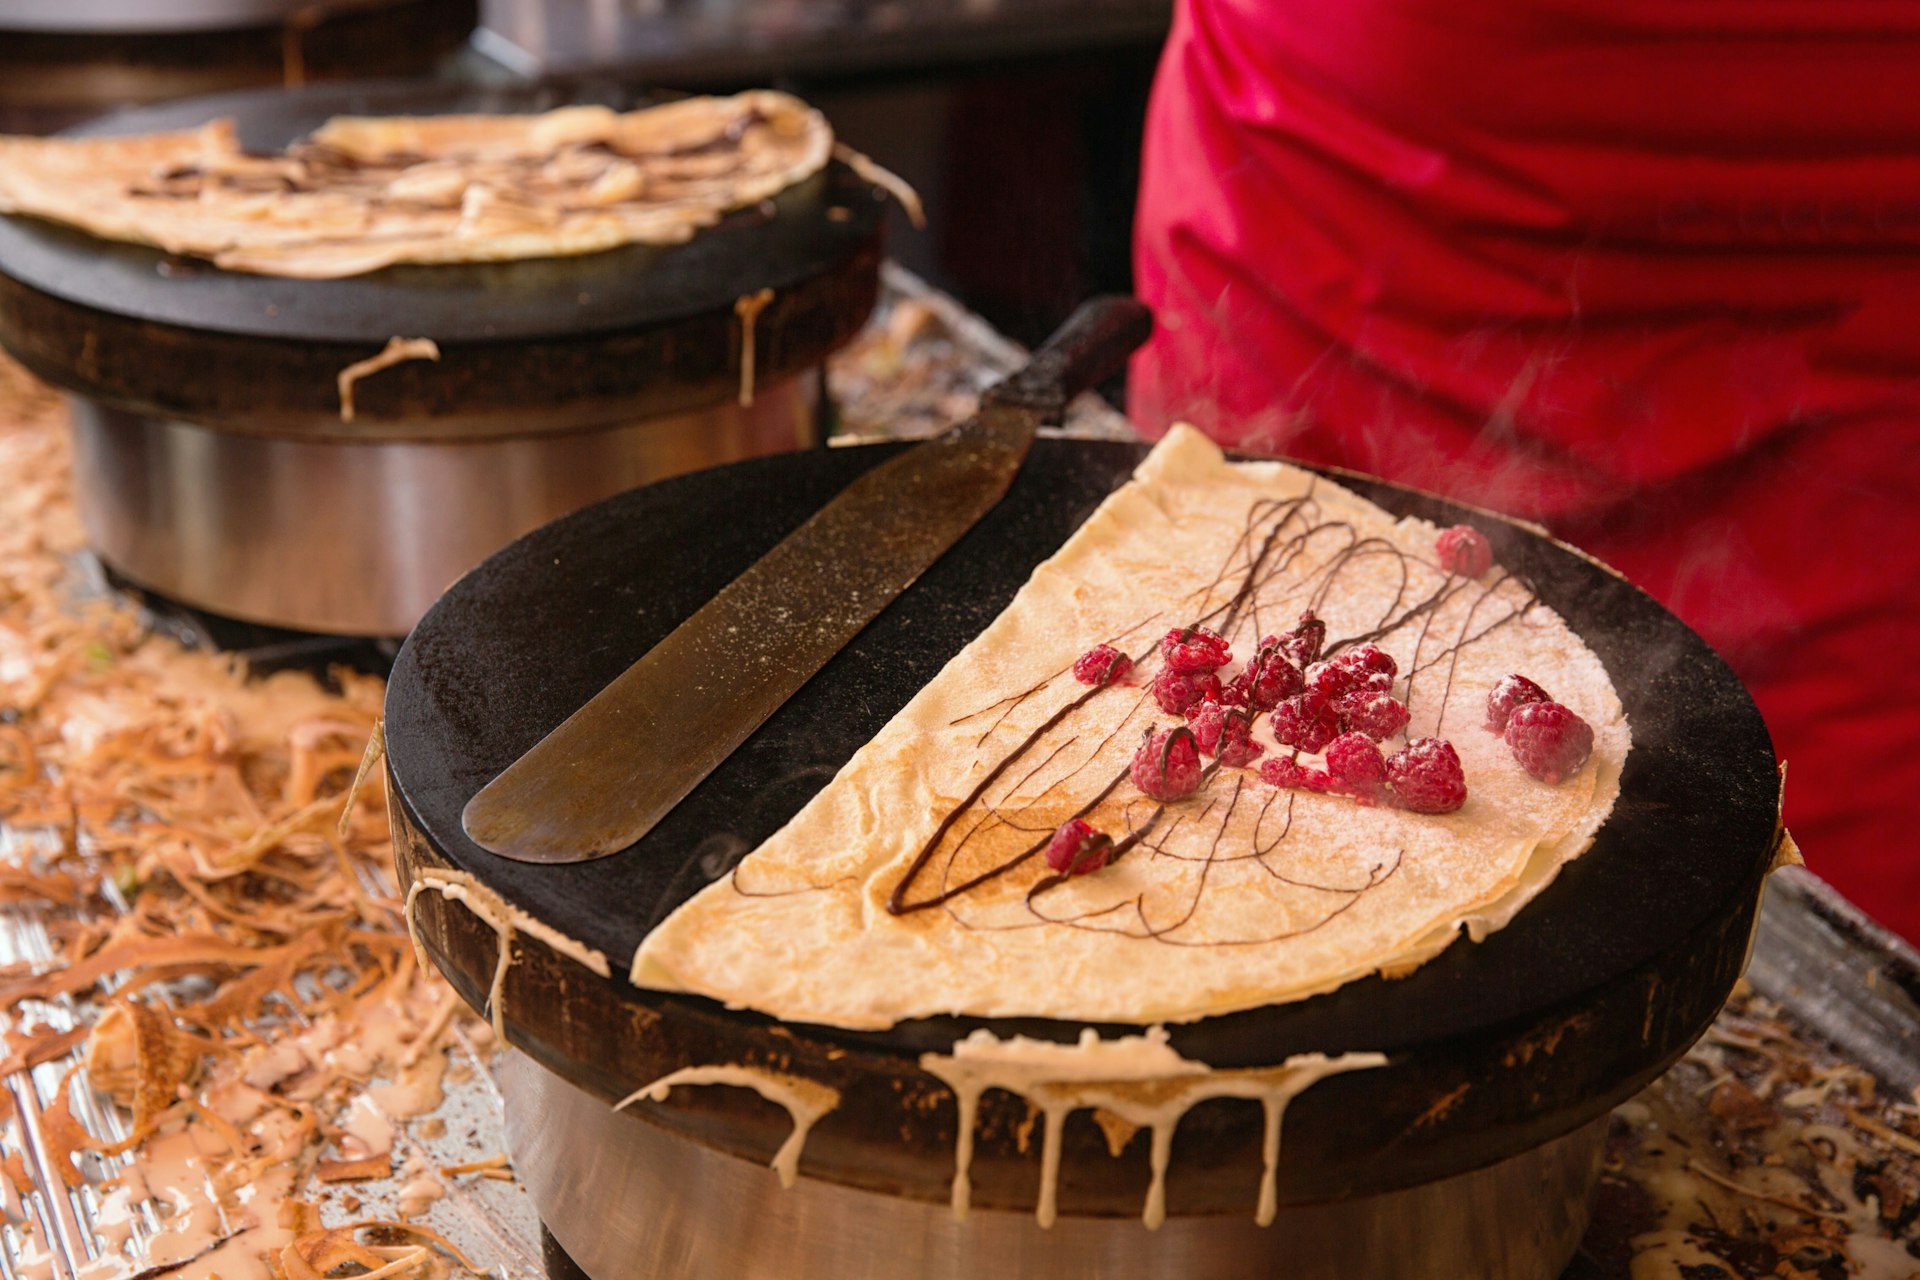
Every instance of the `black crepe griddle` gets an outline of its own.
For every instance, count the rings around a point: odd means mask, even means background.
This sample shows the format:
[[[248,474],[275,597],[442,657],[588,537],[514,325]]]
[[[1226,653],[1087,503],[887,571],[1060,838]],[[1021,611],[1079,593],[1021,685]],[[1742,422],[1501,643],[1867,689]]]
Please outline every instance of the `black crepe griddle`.
[[[884,194],[838,163],[677,246],[630,245],[594,254],[493,263],[401,265],[340,280],[305,280],[231,272],[145,246],[108,241],[41,218],[0,215],[0,340],[43,378],[120,407],[240,430],[291,430],[346,437],[523,434],[579,426],[580,413],[556,412],[555,400],[580,401],[603,423],[612,404],[626,421],[724,400],[738,382],[736,300],[770,287],[778,296],[757,326],[756,361],[761,385],[817,362],[859,326],[875,298]],[[222,94],[121,112],[69,131],[75,137],[189,129],[225,115],[249,151],[278,151],[336,115],[536,112],[579,103],[631,109],[651,101],[645,94],[603,86],[477,88],[400,82]],[[443,349],[439,364],[398,365],[362,387],[360,422],[339,424],[333,375],[396,336],[431,336]]]
[[[514,1042],[573,1082],[610,1099],[694,1062],[783,1063],[844,1093],[805,1148],[808,1173],[939,1201],[951,1176],[955,1115],[948,1090],[915,1065],[980,1026],[1055,1040],[1076,1039],[1082,1024],[1040,1020],[924,1018],[873,1034],[780,1023],[698,998],[636,991],[622,977],[637,943],[659,920],[773,832],[1010,600],[1017,589],[1141,459],[1141,446],[1041,439],[1006,499],[634,848],[602,860],[560,867],[526,865],[490,856],[465,839],[458,815],[477,789],[854,477],[901,446],[870,446],[746,462],[637,489],[551,524],[502,551],[456,585],[421,622],[398,656],[385,717],[398,859],[405,878],[434,865],[466,870],[534,916],[611,958],[613,979],[597,980],[536,942],[520,941],[502,1001]],[[1297,1052],[1385,1051],[1390,1066],[1317,1084],[1288,1111],[1279,1196],[1288,1203],[1388,1189],[1491,1163],[1561,1134],[1598,1115],[1663,1069],[1705,1029],[1738,974],[1777,832],[1778,775],[1766,728],[1742,685],[1701,640],[1658,604],[1597,563],[1520,527],[1376,480],[1339,478],[1390,511],[1485,529],[1503,566],[1525,575],[1602,657],[1627,707],[1635,736],[1618,804],[1595,843],[1506,928],[1477,945],[1461,941],[1404,980],[1364,979],[1323,997],[1169,1027],[1179,1053],[1220,1067],[1271,1064]],[[1241,1211],[1258,1167],[1258,1107],[1207,1103],[1191,1112],[1176,1134],[1171,1212]],[[649,1116],[713,1146],[765,1159],[786,1135],[785,1115],[738,1089],[681,1090]],[[1136,1214],[1147,1181],[1142,1143],[1116,1161],[1083,1115],[1067,1123],[1062,1211]],[[974,1203],[1030,1208],[1038,1163],[1020,1139],[1025,1104],[991,1093],[983,1102]],[[484,1004],[497,952],[492,930],[432,893],[420,895],[422,935],[469,1002]]]

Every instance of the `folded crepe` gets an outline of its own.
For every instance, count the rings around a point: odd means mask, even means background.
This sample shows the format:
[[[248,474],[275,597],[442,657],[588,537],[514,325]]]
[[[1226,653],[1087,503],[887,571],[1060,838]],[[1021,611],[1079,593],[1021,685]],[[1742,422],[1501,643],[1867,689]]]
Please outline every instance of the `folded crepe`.
[[[1374,972],[1404,973],[1468,932],[1477,938],[1503,926],[1591,841],[1613,805],[1631,734],[1604,667],[1564,621],[1497,565],[1476,580],[1450,574],[1436,562],[1434,526],[1395,518],[1331,481],[1279,462],[1230,463],[1198,432],[1177,427],[1054,556],[1039,566],[1004,613],[948,664],[791,822],[643,939],[630,975],[639,986],[694,993],[789,1020],[871,1029],[926,1015],[1030,1016],[1149,1025],[1305,998]],[[1443,737],[1457,749],[1469,792],[1458,811],[1437,815],[1267,784],[1254,767],[1216,767],[1195,794],[1161,805],[1134,785],[1127,770],[1146,733],[1181,724],[1149,695],[1166,631],[1199,623],[1224,630],[1240,670],[1263,635],[1285,632],[1308,607],[1327,623],[1330,650],[1370,640],[1398,661],[1393,691],[1412,711],[1407,731],[1381,744],[1390,755],[1409,737]],[[1592,756],[1553,786],[1529,775],[1484,720],[1488,690],[1508,673],[1524,673],[1593,726]],[[1057,827],[1077,815],[1130,847],[1093,873],[1061,877],[1047,867],[1043,848]],[[1123,682],[1091,689],[1071,672],[1079,655],[1107,643],[1137,660]],[[1269,759],[1286,755],[1263,717],[1254,733]]]

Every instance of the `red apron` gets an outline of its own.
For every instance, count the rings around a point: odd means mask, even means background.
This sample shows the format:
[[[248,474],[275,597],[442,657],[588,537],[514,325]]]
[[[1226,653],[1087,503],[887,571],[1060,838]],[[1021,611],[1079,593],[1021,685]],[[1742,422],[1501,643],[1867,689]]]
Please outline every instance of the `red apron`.
[[[1897,0],[1181,0],[1150,107],[1136,250],[1138,286],[1162,327],[1134,367],[1130,407],[1149,435],[1186,418],[1226,443],[1369,471],[1533,519],[1612,563],[1696,627],[1748,681],[1791,768],[1786,816],[1812,867],[1893,927],[1920,940],[1920,406],[1920,4]]]

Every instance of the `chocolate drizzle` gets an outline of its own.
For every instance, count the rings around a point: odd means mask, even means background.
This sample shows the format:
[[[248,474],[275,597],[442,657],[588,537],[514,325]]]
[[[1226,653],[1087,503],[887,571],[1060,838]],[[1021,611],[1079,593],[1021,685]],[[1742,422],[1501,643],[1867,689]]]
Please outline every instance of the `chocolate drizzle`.
[[[1124,762],[1084,801],[1070,799],[1073,780],[1104,759],[1113,761],[1134,727],[1147,736],[1167,722],[1138,687],[1109,683],[1075,693],[989,762],[968,794],[948,810],[886,895],[885,908],[896,917],[942,908],[963,928],[992,930],[1056,925],[1112,931],[1177,946],[1258,945],[1311,933],[1344,913],[1400,870],[1406,850],[1387,851],[1357,879],[1325,881],[1289,871],[1285,856],[1297,794],[1272,789],[1243,770],[1209,762],[1196,793],[1161,805],[1134,791]],[[1444,670],[1444,685],[1432,705],[1437,734],[1445,719],[1459,654],[1539,603],[1529,584],[1502,573],[1483,583],[1448,573],[1380,536],[1364,536],[1348,521],[1322,519],[1311,487],[1302,496],[1252,502],[1237,540],[1216,572],[1176,607],[1182,629],[1208,625],[1246,654],[1280,617],[1289,625],[1302,608],[1322,612],[1348,574],[1384,570],[1397,578],[1391,598],[1371,626],[1326,644],[1323,658],[1415,630],[1413,653],[1404,673],[1409,705],[1422,675]],[[1093,821],[1123,830],[1114,838],[1110,860],[1170,858],[1198,866],[1193,886],[1167,919],[1152,919],[1143,894],[1073,914],[1050,910],[1055,892],[1079,876],[1044,870],[1024,888],[1025,922],[990,924],[969,919],[958,908],[968,896],[1019,871],[1045,850],[1057,826],[1074,819]],[[1325,908],[1268,936],[1202,941],[1179,936],[1199,911],[1213,867],[1247,860],[1287,885],[1325,896]],[[978,742],[984,744],[1024,708],[1058,695],[1066,669],[954,723],[998,713]],[[1117,699],[1125,689],[1135,701],[1114,728],[1092,744],[1071,730],[1076,717],[1099,699]],[[1156,660],[1155,629],[1165,612],[1136,623],[1107,642],[1130,652],[1135,679],[1152,677],[1140,667]],[[1198,827],[1211,832],[1200,853],[1175,848],[1175,834]],[[1436,636],[1435,620],[1461,600],[1469,604],[1459,625]],[[1013,798],[1064,760],[1070,768],[1015,805]],[[1252,823],[1244,848],[1226,845],[1238,815]],[[1415,571],[1440,577],[1437,585],[1415,600]],[[1021,837],[1015,842],[988,840],[1002,826]]]

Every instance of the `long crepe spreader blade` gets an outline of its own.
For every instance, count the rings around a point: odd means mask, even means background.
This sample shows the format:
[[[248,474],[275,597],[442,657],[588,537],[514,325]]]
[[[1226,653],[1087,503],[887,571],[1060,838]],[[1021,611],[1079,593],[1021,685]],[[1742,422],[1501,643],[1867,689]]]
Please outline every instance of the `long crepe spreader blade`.
[[[1114,371],[1152,328],[1149,313],[1131,298],[1104,298],[1085,303],[1024,370],[988,392],[978,415],[866,472],[472,797],[463,810],[462,825],[476,844],[498,855],[533,863],[568,863],[606,856],[632,846],[1004,496],[1021,466],[1037,427],[1059,415],[1069,397]]]

